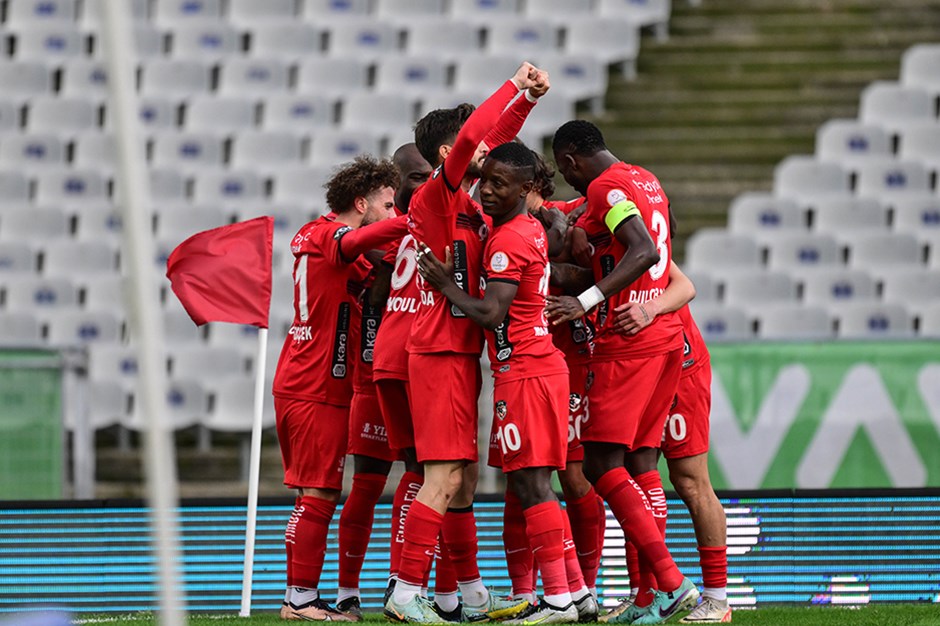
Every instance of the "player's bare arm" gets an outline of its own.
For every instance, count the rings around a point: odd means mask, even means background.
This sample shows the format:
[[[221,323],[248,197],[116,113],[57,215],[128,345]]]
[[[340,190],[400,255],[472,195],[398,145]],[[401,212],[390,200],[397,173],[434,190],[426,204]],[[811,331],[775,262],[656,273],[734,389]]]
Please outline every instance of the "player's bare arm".
[[[541,207],[535,215],[546,230],[547,240],[547,253],[550,258],[558,257],[564,250],[568,228],[568,223],[565,215],[558,208],[551,208]]]
[[[550,282],[552,286],[558,287],[571,294],[577,294],[591,287],[594,283],[594,279],[592,270],[575,264],[552,261]]]
[[[585,303],[588,303],[587,310],[591,309],[605,299],[627,287],[643,273],[659,261],[659,255],[644,222],[635,214],[624,219],[614,229],[614,237],[625,247],[626,252],[609,275],[600,280],[586,297],[558,296],[549,298],[546,314],[554,325],[580,318],[586,313]]]
[[[586,231],[582,227],[575,226],[571,228],[570,239],[570,253],[573,259],[580,265],[587,267],[591,266],[591,248]]]
[[[453,265],[450,249],[446,249],[445,261],[441,262],[426,246],[420,245],[417,257],[418,271],[425,280],[444,295],[453,304],[459,308],[475,323],[488,330],[493,330],[505,319],[512,301],[518,289],[518,284],[502,281],[488,281],[484,299],[474,298],[457,286],[452,277]]]
[[[671,261],[669,273],[669,283],[664,292],[657,297],[645,303],[629,303],[621,305],[615,308],[615,326],[619,331],[629,335],[634,335],[647,326],[658,316],[667,313],[677,311],[695,298],[696,291],[693,283],[678,267],[675,263]]]

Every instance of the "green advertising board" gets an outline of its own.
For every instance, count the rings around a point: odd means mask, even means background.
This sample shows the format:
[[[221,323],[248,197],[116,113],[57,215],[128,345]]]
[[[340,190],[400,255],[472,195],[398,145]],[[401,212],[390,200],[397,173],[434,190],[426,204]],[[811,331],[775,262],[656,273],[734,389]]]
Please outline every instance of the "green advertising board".
[[[713,377],[709,468],[715,489],[911,487],[940,486],[940,342],[852,342],[797,344],[756,343],[711,346]]]
[[[7,500],[34,499],[57,499],[63,496],[63,431],[61,405],[62,381],[62,359],[57,353],[41,351],[6,350],[0,352],[0,499]]]

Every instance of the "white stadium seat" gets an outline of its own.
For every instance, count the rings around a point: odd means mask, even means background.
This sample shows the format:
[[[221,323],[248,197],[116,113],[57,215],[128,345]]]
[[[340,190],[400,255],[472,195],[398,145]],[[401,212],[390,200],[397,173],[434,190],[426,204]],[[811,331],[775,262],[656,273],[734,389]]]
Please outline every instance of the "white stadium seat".
[[[22,117],[19,106],[12,101],[0,101],[0,134],[7,134],[11,131],[20,131],[22,124]]]
[[[164,327],[164,340],[170,349],[181,347],[193,350],[206,343],[206,327],[197,327],[173,294],[168,297],[161,314]]]
[[[41,278],[31,276],[4,280],[3,290],[4,294],[4,308],[8,311],[31,311],[37,314],[42,312],[46,313],[77,308],[79,299],[79,288],[69,279],[64,277],[46,278]]]
[[[723,229],[713,228],[702,228],[691,235],[687,243],[686,252],[686,264],[690,271],[713,271],[725,268],[759,268],[762,262],[761,250],[756,241],[751,237],[744,235],[729,233]]]
[[[446,17],[432,18],[427,17],[414,19],[404,26],[407,31],[405,52],[413,58],[434,59],[449,63],[457,61],[482,48],[481,28]]]
[[[934,301],[920,309],[918,313],[919,329],[920,336],[924,337],[940,339],[940,301]]]
[[[187,346],[181,345],[171,351],[170,357],[172,377],[183,380],[198,380],[205,382],[223,379],[233,376],[243,376],[247,373],[246,360],[238,350],[232,348],[201,346]]]
[[[250,433],[253,427],[254,411],[254,396],[255,388],[253,379],[243,378],[232,378],[227,380],[215,382],[212,386],[212,390],[215,400],[213,410],[201,421],[201,425],[213,431]],[[266,392],[262,417],[262,427],[269,428],[275,425],[274,407],[272,394]]]
[[[608,84],[607,69],[600,60],[589,54],[540,54],[538,59],[540,67],[546,70],[552,78],[552,92],[560,94],[567,99],[579,102],[586,101],[590,104],[592,114],[601,114],[604,109],[604,100]]]
[[[918,88],[925,89],[934,95],[940,95],[940,45],[935,43],[931,44],[926,43],[913,45],[905,51],[901,58],[900,79],[901,85]]]
[[[87,54],[87,39],[82,33],[75,29],[74,25],[64,24],[55,26],[49,25],[23,26],[16,35],[15,55],[16,60],[42,60],[47,63],[64,61]]]
[[[14,0],[6,4],[6,22],[7,26],[19,27],[40,24],[69,24],[75,21],[77,13],[75,0]]]
[[[42,327],[38,318],[32,312],[0,312],[0,344],[6,347],[36,347],[42,345]]]
[[[820,161],[833,162],[849,168],[872,157],[890,157],[892,153],[892,143],[890,134],[881,126],[862,123],[854,119],[832,119],[823,123],[817,130],[815,154]]]
[[[39,61],[22,61],[0,60],[0,84],[4,85],[3,98],[9,100],[22,100],[49,93],[52,87],[52,77],[50,69],[47,65]]]
[[[203,385],[193,380],[171,380],[168,385],[166,396],[166,416],[168,426],[174,430],[180,430],[194,426],[203,420],[208,411],[209,395]],[[122,424],[126,428],[136,431],[142,431],[148,428],[148,424],[144,421],[143,410],[139,396],[134,395],[132,399],[132,408],[130,413]]]
[[[116,244],[100,241],[71,241],[67,240],[53,243],[43,249],[43,275],[48,276],[69,276],[78,278],[83,275],[106,274],[115,272],[118,266],[118,248]]]
[[[24,242],[0,242],[0,273],[5,277],[17,274],[26,274],[35,273],[38,268],[38,255],[35,245]]]
[[[230,214],[222,208],[205,206],[197,207],[191,205],[180,206],[163,208],[157,215],[156,233],[157,237],[163,240],[170,240],[175,239],[180,242],[196,233],[225,225],[231,223]]]
[[[375,155],[379,153],[379,141],[372,133],[352,130],[331,129],[316,132],[313,136],[310,149],[309,160],[311,165],[333,167],[343,162],[350,161],[356,156],[363,154],[370,154]]]
[[[907,125],[900,133],[900,141],[898,157],[904,161],[919,162],[936,174],[940,169],[940,122],[925,122],[925,123]]]
[[[867,124],[879,125],[893,132],[897,132],[910,123],[926,121],[936,119],[933,100],[929,92],[923,89],[903,86],[897,83],[882,81],[876,81],[864,88],[860,97],[859,120]]]
[[[223,166],[224,150],[223,140],[215,134],[192,132],[169,132],[156,135],[153,145],[153,162],[154,166],[177,167],[215,168]]]
[[[774,168],[773,183],[773,191],[776,196],[789,197],[804,205],[809,205],[832,196],[846,196],[850,194],[850,173],[837,164],[821,162],[812,156],[800,155],[793,155],[785,158]]]
[[[758,337],[763,340],[776,341],[827,341],[835,338],[835,328],[833,319],[827,310],[821,307],[808,306],[797,304],[779,303],[769,307],[763,307],[757,311],[758,323]]]
[[[141,93],[145,95],[152,95],[162,97],[190,98],[201,93],[208,92],[211,87],[211,67],[203,62],[191,60],[152,59],[144,62],[141,71]]]
[[[430,57],[397,56],[382,59],[377,66],[375,89],[379,92],[418,96],[432,91],[446,90],[447,68],[444,62],[436,58]]]
[[[914,336],[912,315],[900,304],[876,303],[842,303],[831,311],[838,319],[838,336],[843,339],[908,339]]]
[[[802,271],[798,276],[802,284],[802,299],[805,304],[826,306],[835,305],[842,302],[875,300],[877,295],[875,278],[867,271],[842,267],[818,267]]]
[[[755,192],[746,192],[735,197],[728,210],[728,228],[730,232],[754,237],[759,240],[766,234],[787,231],[805,231],[807,227],[807,211],[792,199],[777,197],[767,193]]]
[[[347,130],[360,132],[364,131],[369,132],[377,136],[384,135],[394,129],[412,127],[416,120],[416,103],[414,99],[407,96],[391,93],[353,93],[348,95],[343,102],[341,116],[341,127]]]
[[[108,97],[107,80],[107,70],[104,62],[92,59],[79,58],[69,60],[63,68],[61,89],[60,93],[67,96],[85,98],[92,96],[101,101]]]
[[[844,199],[834,199],[820,204],[813,213],[813,230],[821,234],[831,234],[838,238],[841,232],[862,230],[873,231],[886,231],[888,227],[888,211],[886,207],[874,199],[852,197]]]
[[[940,229],[940,196],[933,195],[928,193],[914,193],[896,196],[892,201],[893,227],[894,231],[901,233],[909,233],[924,241],[936,240]]]
[[[395,53],[399,50],[399,31],[398,27],[370,18],[355,18],[351,18],[331,23],[327,40],[328,44],[327,53],[331,56],[337,58],[349,57],[366,61],[373,62],[385,56]]]
[[[49,204],[64,203],[68,205],[75,204],[81,204],[106,201],[108,194],[108,182],[102,174],[95,170],[63,169],[50,169],[46,171],[40,171],[36,173],[37,184],[36,201],[41,204]]]
[[[154,19],[160,24],[172,27],[200,21],[220,19],[222,15],[222,0],[156,0],[154,8]]]
[[[706,342],[739,341],[746,341],[754,338],[754,330],[753,325],[747,314],[740,309],[709,302],[698,302],[694,300],[690,306],[694,318]]]
[[[125,308],[125,289],[123,276],[117,274],[113,275],[87,276],[82,280],[81,292],[82,294],[81,301],[83,308],[91,310],[119,310]]]
[[[594,15],[594,0],[540,0],[536,2],[528,1],[523,5],[523,15],[530,19],[548,19],[562,27],[569,19]]]
[[[27,128],[32,131],[46,133],[55,133],[65,136],[70,136],[79,133],[94,130],[100,127],[100,106],[94,101],[83,98],[71,98],[47,96],[40,96],[30,102],[27,117]]]
[[[778,303],[797,302],[797,284],[788,274],[781,272],[769,271],[758,269],[742,270],[722,272],[721,280],[724,284],[724,295],[723,299],[726,304],[748,310],[755,306],[764,305],[770,303]]]
[[[72,162],[75,167],[93,169],[112,175],[117,164],[117,146],[115,138],[111,133],[92,132],[76,136],[73,146],[73,157]]]
[[[104,19],[103,10],[103,3],[109,0],[83,0],[81,20],[83,26],[92,29],[99,27],[102,23]],[[126,4],[128,5],[130,11],[131,17],[135,22],[135,26],[139,26],[143,21],[147,20],[149,13],[149,0],[127,0]]]
[[[450,14],[456,22],[482,25],[509,18],[520,11],[520,0],[451,0],[450,7]]]
[[[375,4],[374,16],[380,20],[398,24],[405,25],[412,20],[426,16],[439,16],[444,14],[445,0],[383,0]]]
[[[541,151],[542,140],[553,135],[559,126],[575,117],[575,109],[574,102],[561,97],[551,98],[546,97],[530,113],[518,135],[526,144],[535,149]]]
[[[306,20],[316,22],[330,22],[352,18],[360,18],[370,14],[370,0],[301,0],[302,14]]]
[[[87,407],[89,423],[94,430],[110,427],[121,423],[127,419],[130,407],[130,396],[127,390],[119,384],[114,382],[99,381],[88,383]],[[70,430],[75,428],[69,425]]]
[[[555,53],[559,45],[558,25],[548,20],[519,17],[514,19],[503,19],[486,26],[486,53],[493,55],[515,55],[519,58],[538,58],[538,54]]]
[[[232,148],[231,167],[249,169],[257,168],[261,172],[269,173],[287,167],[300,164],[302,156],[302,143],[301,138],[288,132],[247,131],[238,134],[234,139]]]
[[[0,161],[7,169],[18,168],[25,170],[32,170],[38,167],[51,166],[61,167],[65,164],[66,148],[66,142],[57,134],[37,133],[17,135],[12,134],[0,137]]]
[[[71,232],[71,216],[60,208],[27,206],[20,208],[13,208],[0,212],[0,238],[7,241],[29,240],[54,240],[68,237]]]
[[[639,28],[637,24],[620,18],[591,17],[571,19],[565,26],[564,42],[564,52],[572,54],[590,54],[608,64],[621,64],[624,78],[633,79],[636,75],[636,64],[640,42]]]
[[[915,307],[936,301],[940,302],[940,273],[924,268],[895,268],[874,269],[882,284],[882,297],[886,302]]]
[[[683,273],[692,281],[696,291],[695,300],[702,302],[713,302],[718,300],[719,296],[719,281],[709,273],[705,272],[688,271]]]
[[[242,37],[238,30],[224,22],[210,22],[200,21],[195,23],[179,25],[172,29],[170,37],[172,55],[177,58],[183,60],[195,59],[217,61],[241,52],[242,46]]]
[[[802,271],[812,267],[828,265],[840,265],[843,261],[843,253],[841,247],[834,237],[824,234],[816,234],[783,233],[765,240],[768,247],[768,263],[771,269]]]
[[[297,72],[297,91],[304,94],[309,94],[337,99],[349,93],[361,90],[366,87],[369,73],[369,63],[360,59],[349,57],[334,57],[304,59],[299,66]]]
[[[258,202],[265,194],[265,182],[257,172],[250,170],[227,170],[225,171],[203,171],[198,173],[195,180],[194,200],[200,203],[230,205]]]
[[[228,16],[232,23],[242,28],[250,27],[260,22],[288,22],[296,19],[296,5],[295,0],[265,0],[261,2],[254,0],[228,0]]]
[[[325,213],[325,196],[326,192],[323,186],[329,179],[331,174],[330,166],[322,167],[303,167],[287,168],[275,173],[273,197],[276,202],[293,204],[316,209]],[[298,228],[309,219],[297,225]]]
[[[930,187],[930,176],[928,170],[920,163],[887,158],[883,160],[871,160],[859,165],[856,192],[858,196],[880,198],[889,198],[893,194],[911,192],[928,191]]]
[[[251,55],[260,58],[278,59],[292,63],[301,62],[310,57],[318,55],[323,53],[323,47],[324,31],[317,25],[304,22],[291,23],[277,22],[267,23],[263,22],[250,25],[251,31]]]
[[[849,262],[852,267],[874,271],[881,267],[902,266],[916,266],[924,263],[924,256],[922,246],[914,235],[899,233],[868,233],[862,232],[852,238],[849,248]]]
[[[58,311],[47,317],[47,342],[54,346],[81,346],[96,343],[112,343],[121,341],[123,321],[116,313],[101,311]]]
[[[263,101],[262,126],[267,131],[290,132],[294,134],[314,132],[333,125],[335,120],[335,106],[328,98],[313,94],[272,94]]]
[[[253,128],[256,120],[256,104],[251,100],[234,96],[226,97],[205,96],[194,97],[186,108],[185,121],[185,129],[193,131],[220,133],[224,134],[235,133]]]
[[[179,123],[179,105],[177,101],[156,96],[145,96],[140,98],[140,110],[139,119],[143,130],[152,131],[178,127]],[[105,120],[106,129],[112,125],[107,114]]]
[[[478,104],[497,89],[504,81],[512,77],[520,65],[519,57],[508,55],[493,56],[471,55],[458,60],[455,68],[454,91],[465,94],[481,94],[470,103]]]
[[[626,19],[644,26],[653,26],[657,39],[664,40],[668,37],[668,23],[671,12],[671,0],[598,0],[598,9],[600,14],[605,17],[613,17]]]
[[[113,242],[118,242],[122,232],[122,217],[118,209],[109,205],[83,207],[77,214],[77,222],[75,235],[78,240],[95,241],[103,239]]]
[[[248,96],[264,96],[275,93],[288,91],[288,66],[281,61],[252,58],[228,58],[221,63],[219,93],[241,97]]]
[[[0,170],[0,206],[15,204],[22,204],[29,201],[30,191],[30,182],[28,178],[21,173],[4,168]]]

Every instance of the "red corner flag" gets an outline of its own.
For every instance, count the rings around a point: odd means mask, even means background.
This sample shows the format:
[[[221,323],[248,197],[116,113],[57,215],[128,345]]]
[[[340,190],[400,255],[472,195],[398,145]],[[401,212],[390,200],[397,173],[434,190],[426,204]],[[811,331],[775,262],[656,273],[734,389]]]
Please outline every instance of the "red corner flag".
[[[197,233],[179,244],[168,257],[167,274],[174,292],[193,321],[199,326],[211,321],[229,322],[268,328],[271,293],[272,265],[273,217],[266,216]]]

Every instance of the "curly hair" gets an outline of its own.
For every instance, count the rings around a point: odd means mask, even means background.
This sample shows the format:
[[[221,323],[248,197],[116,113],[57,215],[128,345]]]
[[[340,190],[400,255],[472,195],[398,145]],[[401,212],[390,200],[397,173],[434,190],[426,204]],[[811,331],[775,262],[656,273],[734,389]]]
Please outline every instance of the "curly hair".
[[[324,186],[327,191],[326,198],[328,207],[335,213],[343,213],[349,211],[353,206],[355,199],[359,197],[365,197],[387,186],[397,190],[400,180],[398,170],[391,160],[385,159],[380,160],[370,155],[359,155],[352,161],[341,166]]]
[[[533,150],[533,155],[535,159],[535,173],[534,177],[535,185],[535,189],[543,199],[547,200],[554,194],[555,188],[555,184],[553,180],[555,173],[554,167],[550,164],[537,152]]]
[[[428,113],[419,120],[415,127],[415,144],[421,154],[432,167],[437,167],[440,163],[439,149],[441,145],[454,142],[459,131],[475,109],[474,105],[467,103],[463,103],[452,109],[437,109]]]

